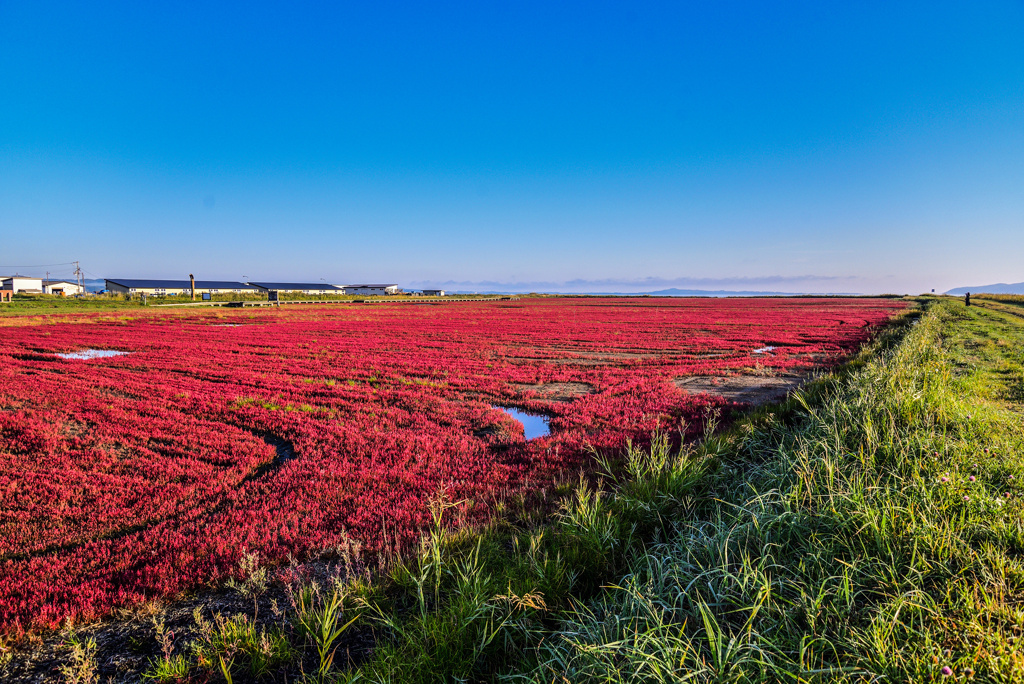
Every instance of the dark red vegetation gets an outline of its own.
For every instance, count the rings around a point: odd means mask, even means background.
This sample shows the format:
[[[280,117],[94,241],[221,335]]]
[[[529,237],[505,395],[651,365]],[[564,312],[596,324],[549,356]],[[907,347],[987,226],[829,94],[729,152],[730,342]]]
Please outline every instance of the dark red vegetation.
[[[0,328],[0,631],[13,632],[101,615],[115,607],[213,582],[230,574],[246,551],[274,561],[318,553],[336,546],[347,533],[378,554],[402,548],[417,537],[426,522],[428,501],[444,486],[451,498],[473,500],[471,516],[485,516],[502,497],[547,486],[558,474],[587,466],[591,448],[610,449],[686,422],[695,430],[725,400],[708,394],[688,395],[672,379],[693,374],[731,374],[758,365],[787,371],[829,365],[861,343],[903,304],[879,299],[637,299],[548,299],[432,305],[361,305],[226,311],[148,310],[133,317],[97,313],[69,319],[6,319]],[[549,416],[553,435],[526,441],[520,426],[493,405],[514,406]],[[127,356],[65,361],[54,354],[89,348],[123,350]]]

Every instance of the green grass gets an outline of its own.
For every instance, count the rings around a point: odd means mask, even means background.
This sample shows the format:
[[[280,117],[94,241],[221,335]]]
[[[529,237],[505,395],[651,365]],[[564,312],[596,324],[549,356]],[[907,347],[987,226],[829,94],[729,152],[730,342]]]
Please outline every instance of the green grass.
[[[484,681],[524,682],[961,681],[1024,682],[1024,486],[1024,319],[1016,308],[985,300],[967,309],[959,300],[927,298],[840,372],[810,385],[799,395],[695,444],[675,445],[661,434],[647,450],[632,446],[618,459],[597,459],[598,475],[561,488],[557,515],[544,516],[540,507],[510,500],[502,517],[480,531],[451,531],[450,520],[467,502],[450,502],[440,493],[418,553],[391,563],[383,574],[358,571],[358,543],[344,555],[344,581],[298,589],[275,637],[289,642],[262,652],[275,659],[304,657],[306,681],[427,682]],[[354,632],[375,646],[354,661],[341,657],[341,644]],[[221,677],[208,656],[188,670],[197,677]]]
[[[39,315],[134,309],[142,307],[141,297],[135,295],[129,298],[118,294],[90,295],[79,298],[50,295],[19,294],[14,296],[13,301],[0,303],[0,316]],[[410,302],[436,302],[478,298],[485,295],[447,295],[443,298],[415,296],[403,294],[384,296],[356,295],[311,295],[281,292],[279,301],[385,302],[389,301]],[[230,294],[213,294],[211,302],[267,302],[267,294]],[[189,295],[168,297],[149,296],[146,303],[148,307],[175,304],[202,304],[201,295],[194,302]]]
[[[138,308],[142,305],[136,301],[127,301],[120,296],[110,295],[94,295],[80,298],[49,295],[19,295],[14,296],[13,301],[0,303],[0,317],[6,316],[29,315],[44,315],[66,313],[80,313]]]
[[[975,301],[980,300],[984,303],[985,301],[1009,304],[1020,306],[1024,306],[1024,295],[1002,294],[979,294],[972,297]]]

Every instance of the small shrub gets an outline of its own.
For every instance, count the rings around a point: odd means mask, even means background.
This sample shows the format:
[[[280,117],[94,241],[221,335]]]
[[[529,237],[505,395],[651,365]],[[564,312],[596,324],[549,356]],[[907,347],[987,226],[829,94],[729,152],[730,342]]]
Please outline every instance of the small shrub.
[[[267,568],[260,563],[259,554],[255,552],[244,554],[239,564],[239,570],[242,580],[238,581],[234,578],[230,578],[227,583],[228,587],[237,591],[247,598],[254,599],[266,592],[269,581],[269,574]]]

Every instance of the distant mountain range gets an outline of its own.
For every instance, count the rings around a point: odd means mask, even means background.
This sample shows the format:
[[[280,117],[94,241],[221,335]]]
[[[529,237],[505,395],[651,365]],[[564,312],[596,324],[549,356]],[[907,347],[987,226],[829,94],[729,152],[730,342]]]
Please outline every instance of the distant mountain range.
[[[742,291],[724,290],[710,290],[690,289],[668,288],[670,289],[657,290],[638,294],[646,294],[658,296],[711,296],[715,297],[728,296],[796,296],[810,294],[852,295],[857,293],[813,293],[797,292],[765,291],[741,290]]]
[[[949,295],[963,295],[969,292],[973,294],[987,293],[994,294],[1024,294],[1024,282],[1019,283],[1001,283],[969,287],[963,287],[952,289],[945,293]]]

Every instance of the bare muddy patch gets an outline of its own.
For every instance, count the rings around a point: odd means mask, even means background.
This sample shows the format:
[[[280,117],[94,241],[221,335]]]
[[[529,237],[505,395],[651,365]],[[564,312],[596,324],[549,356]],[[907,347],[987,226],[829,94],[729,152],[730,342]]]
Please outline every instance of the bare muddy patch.
[[[715,376],[692,376],[677,378],[673,381],[677,387],[691,394],[706,393],[717,395],[734,402],[748,404],[756,406],[782,400],[791,392],[799,387],[807,380],[807,376],[765,376],[742,375],[729,377]]]
[[[588,383],[580,382],[556,382],[552,383],[524,384],[516,383],[512,385],[518,390],[524,392],[536,392],[541,395],[541,400],[556,401],[570,401],[578,397],[594,393],[594,387]]]

